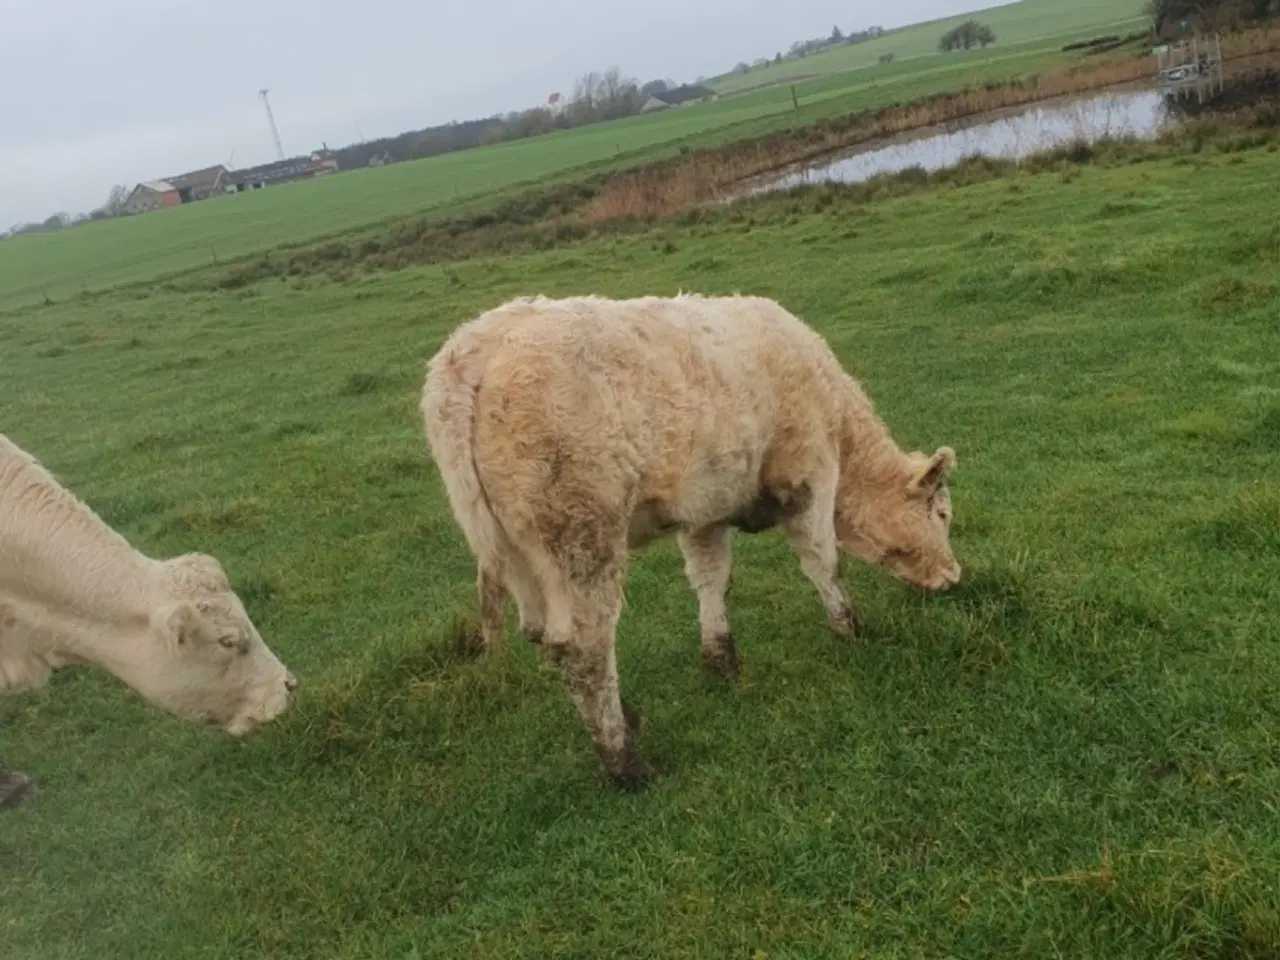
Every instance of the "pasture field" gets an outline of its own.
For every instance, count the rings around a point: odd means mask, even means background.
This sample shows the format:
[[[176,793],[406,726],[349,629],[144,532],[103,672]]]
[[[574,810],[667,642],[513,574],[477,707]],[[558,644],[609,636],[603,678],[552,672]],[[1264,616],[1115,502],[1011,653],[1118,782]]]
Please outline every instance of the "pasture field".
[[[70,669],[39,695],[0,700],[0,759],[38,778],[42,794],[0,821],[0,954],[24,960],[123,958],[696,957],[1276,957],[1280,945],[1280,362],[1275,349],[1280,233],[1261,208],[1275,186],[1275,141],[1264,145],[930,187],[869,203],[832,187],[768,199],[676,225],[536,253],[331,282],[315,275],[201,295],[141,289],[0,315],[0,424],[144,551],[160,556],[197,548],[219,555],[267,640],[303,681],[294,712],[242,746],[161,715],[105,676]],[[869,623],[861,642],[845,646],[828,633],[820,603],[779,536],[736,537],[731,611],[744,670],[736,689],[702,675],[694,598],[669,541],[635,556],[618,643],[623,692],[646,716],[639,748],[666,773],[645,792],[622,795],[605,780],[566,692],[523,640],[495,663],[460,654],[454,625],[474,612],[472,561],[446,507],[415,410],[425,362],[457,323],[516,294],[673,294],[679,289],[771,295],[822,330],[906,448],[956,447],[954,543],[967,577],[953,593],[927,599],[852,561],[845,575]]]
[[[188,271],[286,245],[304,244],[418,216],[442,217],[493,205],[533,184],[575,179],[668,156],[683,148],[694,149],[814,123],[821,119],[878,108],[956,89],[1046,72],[1082,57],[1061,52],[1059,39],[892,64],[881,68],[823,76],[797,85],[798,112],[787,88],[764,90],[715,102],[406,163],[352,171],[315,181],[294,183],[124,219],[88,224],[67,230],[0,241],[0,310]]]
[[[942,59],[956,54],[941,55],[937,46],[943,34],[966,20],[975,19],[992,27],[998,40],[985,54],[998,56],[1004,46],[1048,41],[1060,47],[1068,39],[1086,39],[1106,32],[1121,35],[1149,27],[1150,20],[1143,12],[1144,0],[1074,0],[1068,4],[1053,0],[1022,0],[939,20],[913,24],[870,41],[836,47],[819,54],[740,74],[730,74],[716,78],[709,84],[720,93],[738,93],[769,84],[788,82],[874,66],[882,55],[892,53],[897,60]]]

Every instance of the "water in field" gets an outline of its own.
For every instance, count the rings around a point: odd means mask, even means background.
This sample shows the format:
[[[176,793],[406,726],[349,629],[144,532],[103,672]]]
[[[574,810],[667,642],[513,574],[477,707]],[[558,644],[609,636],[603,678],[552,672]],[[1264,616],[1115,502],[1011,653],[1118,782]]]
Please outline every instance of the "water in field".
[[[870,148],[865,146],[852,152],[848,151],[755,183],[748,193],[785,189],[804,184],[827,182],[857,183],[878,175],[896,173],[916,166],[930,172],[946,168],[975,155],[1016,161],[1038,152],[1076,142],[1125,137],[1144,139],[1156,136],[1169,121],[1163,99],[1158,92],[1148,91],[1109,94],[1060,104],[1033,106],[1001,119],[950,129],[941,133]]]

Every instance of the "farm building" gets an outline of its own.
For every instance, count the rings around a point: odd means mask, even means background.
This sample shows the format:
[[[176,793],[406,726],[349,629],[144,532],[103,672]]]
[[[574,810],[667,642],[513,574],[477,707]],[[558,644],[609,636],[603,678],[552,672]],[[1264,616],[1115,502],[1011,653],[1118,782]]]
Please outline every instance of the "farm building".
[[[228,172],[222,164],[172,177],[164,177],[164,181],[177,190],[183,203],[206,199],[226,189],[224,185]]]
[[[656,97],[650,97],[643,105],[640,109],[640,114],[647,114],[671,108],[671,105]]]
[[[224,166],[218,165],[212,167],[138,184],[126,199],[122,209],[124,214],[136,214],[171,206],[198,201],[225,191],[225,183],[228,172]]]
[[[308,155],[234,171],[219,165],[176,176],[137,184],[122,206],[124,214],[136,214],[202,200],[227,193],[242,192],[289,181],[309,179],[335,172],[340,168],[336,158],[325,150]]]
[[[168,181],[157,180],[138,184],[126,199],[122,207],[122,212],[127,215],[142,213],[171,206],[176,206],[182,203],[179,191]]]
[[[225,187],[228,191],[240,192],[291,181],[311,179],[337,172],[339,167],[336,157],[329,153],[317,152],[309,155],[270,163],[250,168],[229,172],[224,180]]]

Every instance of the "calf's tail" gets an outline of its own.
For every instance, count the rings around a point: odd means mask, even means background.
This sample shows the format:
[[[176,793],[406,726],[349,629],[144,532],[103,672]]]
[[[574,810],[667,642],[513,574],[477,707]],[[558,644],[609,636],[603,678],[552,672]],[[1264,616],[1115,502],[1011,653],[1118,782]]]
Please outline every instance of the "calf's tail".
[[[500,569],[507,539],[492,509],[477,470],[474,447],[475,425],[475,403],[480,384],[483,364],[476,352],[447,343],[429,363],[420,406],[429,448],[441,474],[450,506],[469,546],[482,569]]]

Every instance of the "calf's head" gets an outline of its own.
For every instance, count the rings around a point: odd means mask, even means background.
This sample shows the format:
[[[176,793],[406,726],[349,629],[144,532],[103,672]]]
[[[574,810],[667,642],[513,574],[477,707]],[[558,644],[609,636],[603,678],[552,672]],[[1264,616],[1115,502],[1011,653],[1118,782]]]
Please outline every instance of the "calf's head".
[[[297,681],[262,640],[215,558],[193,553],[159,564],[155,602],[147,629],[149,642],[118,671],[123,679],[154,704],[181,716],[220,727],[236,738],[281,715],[288,707]]]
[[[914,452],[886,466],[875,481],[850,491],[837,506],[836,530],[840,548],[872,564],[881,565],[897,578],[925,590],[944,590],[959,582],[961,569],[948,542],[952,517],[951,498],[945,479],[955,466],[956,456],[950,447],[941,447],[931,456]]]

